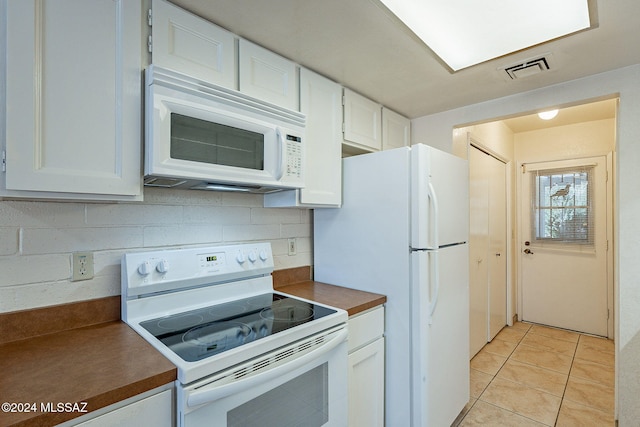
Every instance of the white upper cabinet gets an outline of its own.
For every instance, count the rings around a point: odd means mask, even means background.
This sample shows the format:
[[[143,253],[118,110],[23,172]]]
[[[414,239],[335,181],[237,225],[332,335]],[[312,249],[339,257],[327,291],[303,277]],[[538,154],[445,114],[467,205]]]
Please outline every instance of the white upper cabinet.
[[[0,55],[0,72],[6,91],[6,100],[3,106],[5,129],[3,152],[7,162],[0,173],[0,196],[12,197],[112,200],[140,200],[142,192],[141,167],[142,113],[142,3],[128,0],[56,1],[37,0],[5,1],[0,6],[7,16],[0,17],[6,25],[7,37],[1,42],[4,55]]]
[[[151,42],[152,62],[156,65],[186,74],[192,77],[231,89],[237,89],[236,74],[235,36],[231,33],[198,16],[192,14],[164,0],[153,0],[151,16],[152,34]]]
[[[410,120],[407,118],[383,106],[382,111],[382,146],[383,150],[391,149],[410,145]]]
[[[305,189],[285,191],[265,195],[264,203],[266,207],[337,207],[341,205],[342,171],[341,155],[342,133],[342,86],[324,77],[305,69],[300,69],[300,109],[306,116],[307,121],[305,136],[305,144],[306,160],[304,165]]]
[[[378,151],[382,149],[381,116],[382,106],[377,103],[354,92],[346,88],[344,90],[344,141],[346,146],[365,151]]]
[[[240,38],[239,43],[239,90],[248,95],[273,104],[292,110],[299,111],[299,86],[297,70],[297,65],[293,62],[246,40]]]

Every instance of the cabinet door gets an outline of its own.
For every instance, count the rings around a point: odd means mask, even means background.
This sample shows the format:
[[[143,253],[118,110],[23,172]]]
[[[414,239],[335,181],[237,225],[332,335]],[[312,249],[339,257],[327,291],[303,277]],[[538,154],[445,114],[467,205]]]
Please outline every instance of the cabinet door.
[[[152,7],[152,63],[156,65],[186,74],[192,77],[232,89],[237,89],[236,80],[235,51],[235,38],[233,34],[164,0],[153,0]]]
[[[348,359],[349,414],[348,427],[384,427],[384,337],[379,339],[349,354]]]
[[[341,139],[342,110],[341,99],[342,89],[340,85],[321,76],[303,69],[300,76],[300,87],[301,112],[307,115],[306,144],[305,187],[301,191],[301,203],[306,204],[314,204],[340,206],[342,179]]]
[[[410,145],[410,120],[391,110],[383,106],[382,111],[382,145],[384,150],[402,147]]]
[[[141,120],[142,6],[140,2],[121,0],[95,0],[91,1],[67,0],[26,0],[5,2],[7,30],[6,47],[6,170],[3,194],[11,196],[136,200],[141,194]]]
[[[292,110],[298,111],[299,105],[299,98],[297,70],[296,64],[268,50],[240,38],[239,45],[239,90],[248,95],[273,104]]]
[[[357,147],[370,151],[378,151],[382,149],[381,136],[381,105],[374,102],[350,90],[345,88],[344,93],[344,138],[346,143],[356,144]]]
[[[342,138],[342,105],[341,101],[342,93],[342,87],[338,84],[306,69],[300,69],[300,88],[301,112],[306,115],[305,145],[306,158],[304,167],[305,181],[305,188],[268,194],[264,196],[265,207],[337,207],[341,206],[342,170],[341,148]]]

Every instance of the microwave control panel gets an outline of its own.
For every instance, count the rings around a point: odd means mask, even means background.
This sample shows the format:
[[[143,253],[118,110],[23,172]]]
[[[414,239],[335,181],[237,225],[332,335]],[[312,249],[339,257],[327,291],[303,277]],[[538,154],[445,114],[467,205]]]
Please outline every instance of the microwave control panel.
[[[286,134],[286,158],[287,158],[285,175],[290,177],[301,178],[302,176],[302,137]]]

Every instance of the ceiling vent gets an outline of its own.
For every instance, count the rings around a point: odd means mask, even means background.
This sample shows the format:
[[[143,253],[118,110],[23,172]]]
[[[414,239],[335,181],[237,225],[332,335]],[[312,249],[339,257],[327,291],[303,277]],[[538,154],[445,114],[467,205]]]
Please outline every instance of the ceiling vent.
[[[507,75],[507,79],[514,80],[528,77],[552,70],[553,69],[552,56],[551,54],[545,54],[538,57],[528,59],[522,62],[508,66],[502,69]]]

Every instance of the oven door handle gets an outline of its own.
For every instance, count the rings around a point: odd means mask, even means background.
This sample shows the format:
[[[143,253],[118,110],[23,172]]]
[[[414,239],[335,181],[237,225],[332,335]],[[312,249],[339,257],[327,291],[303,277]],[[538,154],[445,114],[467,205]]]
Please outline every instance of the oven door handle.
[[[298,358],[277,367],[247,378],[235,382],[212,388],[203,387],[203,389],[190,393],[187,399],[187,407],[193,407],[212,402],[244,390],[250,389],[265,382],[272,380],[288,372],[290,372],[328,353],[348,338],[348,330],[345,328],[327,343],[320,347]]]

